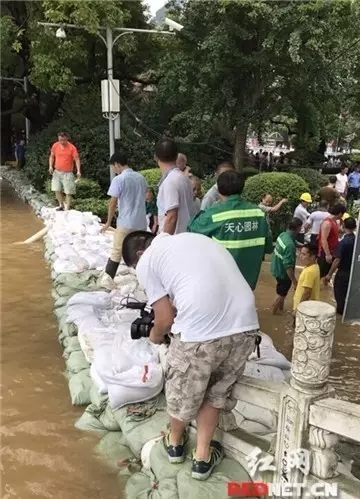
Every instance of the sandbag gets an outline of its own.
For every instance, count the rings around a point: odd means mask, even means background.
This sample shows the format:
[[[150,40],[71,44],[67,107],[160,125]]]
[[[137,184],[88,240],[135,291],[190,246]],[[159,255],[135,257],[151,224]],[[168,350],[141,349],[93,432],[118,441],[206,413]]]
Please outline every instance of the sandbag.
[[[89,364],[86,360],[82,351],[78,350],[79,351],[74,351],[70,353],[70,354],[66,360],[66,365],[68,373],[72,373],[75,374],[85,369],[89,369]]]
[[[285,380],[285,376],[281,369],[274,367],[266,365],[261,365],[252,361],[246,363],[244,372],[244,376],[247,376],[268,381],[280,382]]]
[[[250,477],[244,468],[236,461],[232,459],[226,458],[215,468],[212,474],[206,481],[202,482],[191,478],[191,453],[194,443],[191,439],[185,447],[188,458],[183,464],[170,464],[166,452],[162,439],[154,444],[151,450],[150,457],[151,470],[147,473],[137,473],[128,479],[125,489],[125,497],[128,499],[143,499],[147,498],[160,499],[199,499],[203,498],[210,499],[228,499],[227,484],[230,480],[243,481],[251,481]]]
[[[234,409],[234,414],[237,419],[237,414],[241,414],[244,419],[256,422],[266,427],[270,430],[276,430],[277,426],[277,416],[274,412],[267,409],[261,408],[261,411],[258,406],[239,400],[236,405]]]
[[[66,315],[67,311],[66,306],[62,306],[54,309],[54,313],[57,318],[58,321],[60,321],[63,316]]]
[[[118,465],[119,461],[126,461],[130,460],[133,461],[135,456],[132,453],[126,444],[124,437],[121,432],[107,432],[101,439],[96,447],[96,451],[101,457],[105,459],[108,464],[114,469],[119,469]]]
[[[76,336],[74,337],[67,337],[63,343],[64,349],[63,356],[66,360],[70,357],[71,353],[77,351],[81,351],[81,347],[77,337]]]
[[[139,457],[143,446],[147,441],[160,436],[165,431],[168,424],[168,416],[166,412],[165,396],[162,394],[150,401],[140,404],[130,406],[126,406],[114,412],[114,416],[119,425],[130,448],[135,455]]]
[[[90,396],[90,391],[92,384],[91,377],[90,379],[89,369],[83,369],[83,370],[71,376],[68,383],[72,404],[75,405],[83,405],[90,404],[91,401]]]

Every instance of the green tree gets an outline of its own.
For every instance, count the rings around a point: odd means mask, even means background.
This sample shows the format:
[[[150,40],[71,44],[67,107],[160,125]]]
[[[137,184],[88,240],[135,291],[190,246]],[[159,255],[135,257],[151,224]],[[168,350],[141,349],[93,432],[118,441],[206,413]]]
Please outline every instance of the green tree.
[[[285,115],[285,124],[293,122],[293,128],[287,130],[295,137],[297,148],[314,148],[326,130],[325,118],[336,108],[348,82],[348,64],[355,54],[349,53],[338,56],[347,44],[353,42],[359,17],[359,8],[355,2],[298,2],[231,0],[214,0],[205,2],[183,2],[178,9],[178,16],[184,27],[178,38],[175,51],[164,58],[157,99],[173,110],[171,122],[176,135],[191,140],[213,136],[220,137],[232,145],[236,167],[242,170],[246,158],[245,149],[247,133],[251,125],[262,125],[271,121],[282,124],[279,115]]]

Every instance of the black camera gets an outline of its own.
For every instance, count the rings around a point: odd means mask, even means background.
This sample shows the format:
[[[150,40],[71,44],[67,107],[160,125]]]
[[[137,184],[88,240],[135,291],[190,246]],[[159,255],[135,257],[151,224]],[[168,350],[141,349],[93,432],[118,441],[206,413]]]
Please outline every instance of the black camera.
[[[130,331],[131,333],[131,339],[136,340],[145,337],[145,338],[149,337],[151,330],[154,324],[154,314],[153,309],[149,312],[145,310],[147,304],[139,302],[128,302],[125,308],[136,310],[140,310],[140,315],[131,325]]]

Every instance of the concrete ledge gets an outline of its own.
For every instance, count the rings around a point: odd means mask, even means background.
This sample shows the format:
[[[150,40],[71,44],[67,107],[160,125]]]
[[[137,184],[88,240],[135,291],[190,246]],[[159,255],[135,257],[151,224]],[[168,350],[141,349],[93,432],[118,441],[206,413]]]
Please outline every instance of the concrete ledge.
[[[350,439],[357,442],[360,442],[360,406],[346,401],[331,398],[327,398],[313,403],[310,407],[309,424],[318,427],[336,434]]]

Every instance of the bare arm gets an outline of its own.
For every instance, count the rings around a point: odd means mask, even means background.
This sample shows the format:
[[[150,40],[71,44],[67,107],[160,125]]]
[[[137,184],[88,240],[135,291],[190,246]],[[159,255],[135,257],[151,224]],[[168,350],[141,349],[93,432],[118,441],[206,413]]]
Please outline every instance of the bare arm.
[[[77,176],[80,177],[81,175],[81,168],[80,159],[78,155],[74,157],[74,159],[77,171]]]
[[[278,211],[282,206],[284,204],[289,200],[285,198],[281,200],[280,201],[280,202],[275,205],[276,206],[270,207],[269,212],[273,213]]]
[[[328,273],[326,277],[326,281],[327,280],[331,281],[330,280],[335,271],[338,269],[340,262],[340,258],[335,258]]]
[[[55,160],[55,156],[53,152],[51,152],[49,158],[49,172],[52,173],[53,173],[54,164]]]
[[[101,231],[104,232],[109,228],[114,217],[116,211],[118,198],[114,197],[111,197],[108,204],[108,212],[107,221],[103,227],[102,227]]]
[[[158,217],[159,216],[155,215],[153,217],[153,225],[152,229],[155,233],[155,230],[158,226]]]
[[[310,299],[311,295],[311,293],[312,289],[307,287],[303,287],[303,293],[301,297],[300,302],[306,301]]]
[[[331,227],[330,223],[328,221],[324,221],[321,228],[321,245],[324,251],[326,257],[331,257],[331,255],[328,244],[328,237],[330,233]]]
[[[297,284],[297,280],[295,276],[295,269],[291,267],[288,267],[286,270],[286,272],[289,278],[292,282],[294,287],[296,288]]]
[[[154,325],[151,331],[149,339],[154,343],[162,343],[165,335],[169,333],[175,317],[175,312],[174,308],[171,303],[168,296],[166,296],[151,304],[154,311]]]
[[[178,208],[174,209],[170,210],[166,213],[163,232],[167,233],[171,235],[175,233],[178,217]]]

